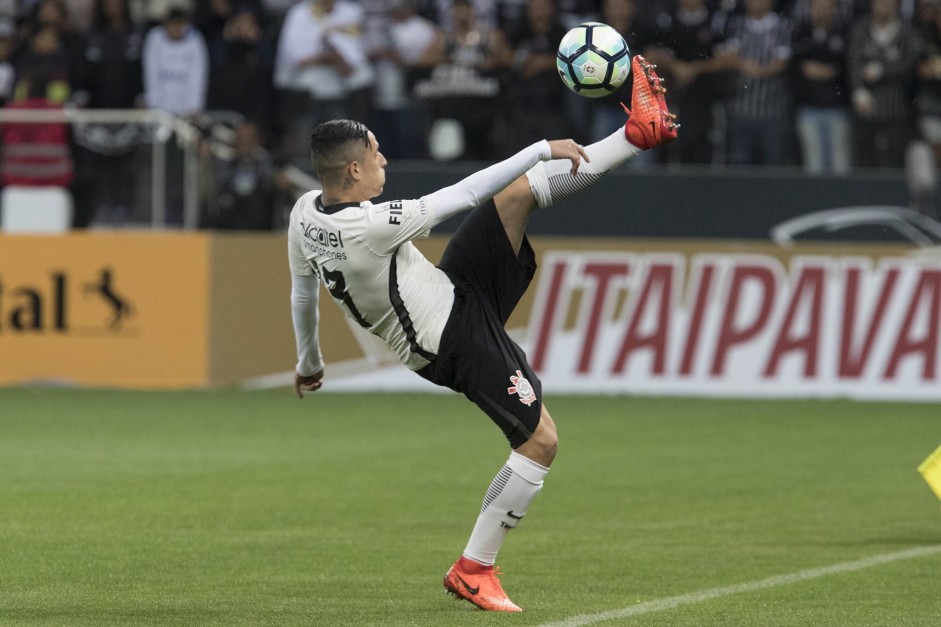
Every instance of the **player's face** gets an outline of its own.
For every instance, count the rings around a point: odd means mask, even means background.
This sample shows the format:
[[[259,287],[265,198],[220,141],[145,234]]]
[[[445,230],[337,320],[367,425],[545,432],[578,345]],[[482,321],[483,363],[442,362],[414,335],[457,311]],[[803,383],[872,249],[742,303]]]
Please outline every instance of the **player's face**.
[[[385,168],[387,161],[379,150],[379,143],[371,130],[368,134],[369,146],[366,150],[363,158],[362,169],[363,176],[362,183],[365,191],[369,194],[368,198],[373,198],[380,195],[383,191],[385,180]]]

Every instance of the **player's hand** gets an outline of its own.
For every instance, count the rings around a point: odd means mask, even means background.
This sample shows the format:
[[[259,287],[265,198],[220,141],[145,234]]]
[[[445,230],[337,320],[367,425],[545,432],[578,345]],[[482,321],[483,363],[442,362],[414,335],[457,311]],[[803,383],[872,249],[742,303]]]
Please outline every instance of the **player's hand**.
[[[323,370],[313,375],[306,376],[295,373],[295,378],[294,387],[298,398],[303,400],[303,392],[314,392],[321,388],[324,370]]]
[[[583,147],[571,139],[565,139],[563,140],[557,140],[549,141],[552,159],[569,159],[572,163],[571,174],[576,175],[582,158],[587,162],[591,162]]]

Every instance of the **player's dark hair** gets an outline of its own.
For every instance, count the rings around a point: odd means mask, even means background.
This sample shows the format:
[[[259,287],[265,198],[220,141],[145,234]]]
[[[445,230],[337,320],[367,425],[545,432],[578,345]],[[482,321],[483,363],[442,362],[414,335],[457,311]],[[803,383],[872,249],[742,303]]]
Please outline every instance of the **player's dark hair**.
[[[361,148],[369,148],[368,129],[365,124],[357,121],[345,119],[341,119],[320,123],[313,131],[310,138],[311,156],[312,164],[320,179],[335,179],[344,168],[351,162],[361,158]]]

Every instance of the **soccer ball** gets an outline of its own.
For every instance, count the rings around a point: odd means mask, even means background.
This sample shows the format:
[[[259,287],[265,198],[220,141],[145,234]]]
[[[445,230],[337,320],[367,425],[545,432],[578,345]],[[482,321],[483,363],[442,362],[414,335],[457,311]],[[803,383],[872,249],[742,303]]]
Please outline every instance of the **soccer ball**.
[[[627,43],[617,30],[605,24],[596,22],[588,22],[576,26],[563,37],[559,45],[557,55],[557,67],[563,83],[570,89],[580,95],[595,98],[608,95],[622,85],[630,73],[630,53]]]

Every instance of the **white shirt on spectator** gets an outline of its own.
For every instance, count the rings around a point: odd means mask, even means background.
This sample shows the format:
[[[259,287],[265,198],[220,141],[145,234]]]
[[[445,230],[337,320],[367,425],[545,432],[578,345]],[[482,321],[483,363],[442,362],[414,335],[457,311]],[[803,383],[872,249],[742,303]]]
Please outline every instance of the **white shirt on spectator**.
[[[413,15],[407,19],[400,21],[391,21],[388,27],[391,45],[406,64],[415,64],[434,43],[437,37],[438,30],[432,22],[417,15]],[[391,61],[385,60],[380,62],[376,93],[376,107],[385,110],[394,110],[406,107],[410,100],[406,84],[406,69]]]
[[[201,111],[205,108],[208,85],[208,53],[202,35],[191,26],[180,40],[172,40],[161,25],[151,29],[146,36],[142,52],[145,103],[148,107],[170,112],[179,115],[187,115]]]
[[[301,67],[301,63],[311,57],[323,54],[327,51],[327,39],[330,34],[337,32],[356,37],[363,27],[364,14],[361,5],[347,0],[337,0],[330,13],[320,14],[310,1],[299,2],[289,10],[285,17],[279,40],[275,68],[274,83],[278,88],[299,91],[307,91],[316,99],[329,99],[342,98],[346,92],[346,82],[334,65],[327,63],[312,64]]]

